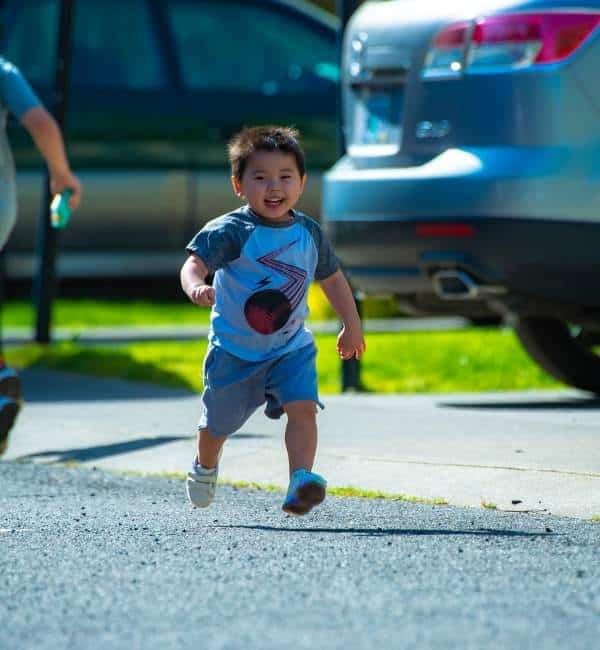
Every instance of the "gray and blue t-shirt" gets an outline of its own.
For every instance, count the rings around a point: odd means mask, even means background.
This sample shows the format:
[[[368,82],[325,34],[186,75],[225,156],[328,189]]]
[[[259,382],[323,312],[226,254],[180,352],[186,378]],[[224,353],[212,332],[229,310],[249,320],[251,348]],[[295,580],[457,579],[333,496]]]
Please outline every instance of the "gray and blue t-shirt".
[[[39,100],[29,84],[14,65],[0,57],[0,249],[3,247],[13,227],[16,217],[16,188],[14,163],[5,130],[8,113],[11,112],[19,119],[30,109],[41,104]]]
[[[268,360],[312,343],[312,333],[303,325],[308,312],[307,291],[312,281],[325,279],[339,269],[339,263],[325,235],[317,222],[300,212],[293,211],[291,220],[281,224],[268,221],[255,214],[247,205],[237,210],[210,221],[192,240],[186,250],[200,257],[214,277],[216,298],[211,313],[210,343],[242,359],[253,361]]]

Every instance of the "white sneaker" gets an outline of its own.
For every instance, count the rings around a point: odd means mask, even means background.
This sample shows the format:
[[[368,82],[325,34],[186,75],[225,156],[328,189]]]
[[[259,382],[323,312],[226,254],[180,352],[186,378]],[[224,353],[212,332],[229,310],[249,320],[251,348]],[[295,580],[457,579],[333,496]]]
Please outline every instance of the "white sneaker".
[[[192,471],[188,473],[186,481],[186,490],[189,501],[195,507],[204,508],[209,506],[214,499],[216,488],[218,473],[218,464],[215,468],[207,469],[194,462],[192,467]]]

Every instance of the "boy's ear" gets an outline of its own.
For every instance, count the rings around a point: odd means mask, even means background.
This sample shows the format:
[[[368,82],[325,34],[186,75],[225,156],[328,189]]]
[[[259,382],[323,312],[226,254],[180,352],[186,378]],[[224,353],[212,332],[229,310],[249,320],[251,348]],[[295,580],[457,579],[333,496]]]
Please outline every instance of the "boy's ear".
[[[235,175],[231,175],[231,182],[234,193],[240,198],[243,198],[243,194],[240,181],[239,180]]]
[[[308,175],[309,174],[305,173],[301,180],[301,191],[305,191],[304,190]]]

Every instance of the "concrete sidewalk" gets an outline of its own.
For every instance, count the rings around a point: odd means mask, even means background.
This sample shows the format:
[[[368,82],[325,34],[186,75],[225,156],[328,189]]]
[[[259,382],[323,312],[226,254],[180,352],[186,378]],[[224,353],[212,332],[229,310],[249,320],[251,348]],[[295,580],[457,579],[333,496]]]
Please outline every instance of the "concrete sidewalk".
[[[587,518],[600,514],[600,400],[568,391],[457,395],[397,396],[359,395],[325,396],[326,410],[319,414],[320,444],[316,470],[324,474],[332,486],[349,486],[428,498],[445,498],[450,504],[480,507],[484,501],[505,510],[536,510]],[[75,461],[88,466],[146,472],[186,472],[194,452],[199,396],[154,386],[36,369],[23,372],[26,404],[13,431],[5,459],[26,459],[38,462]],[[221,478],[287,485],[287,471],[282,422],[271,421],[258,412],[227,444],[222,463]]]

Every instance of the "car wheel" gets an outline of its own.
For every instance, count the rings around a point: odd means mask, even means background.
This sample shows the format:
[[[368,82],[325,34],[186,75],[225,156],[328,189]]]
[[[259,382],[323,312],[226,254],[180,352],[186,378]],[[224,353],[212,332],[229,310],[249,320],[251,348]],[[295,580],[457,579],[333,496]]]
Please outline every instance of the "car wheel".
[[[594,336],[586,330],[554,318],[529,317],[519,319],[515,329],[519,340],[532,358],[545,370],[555,378],[567,384],[580,389],[600,394],[600,353],[598,333]]]

